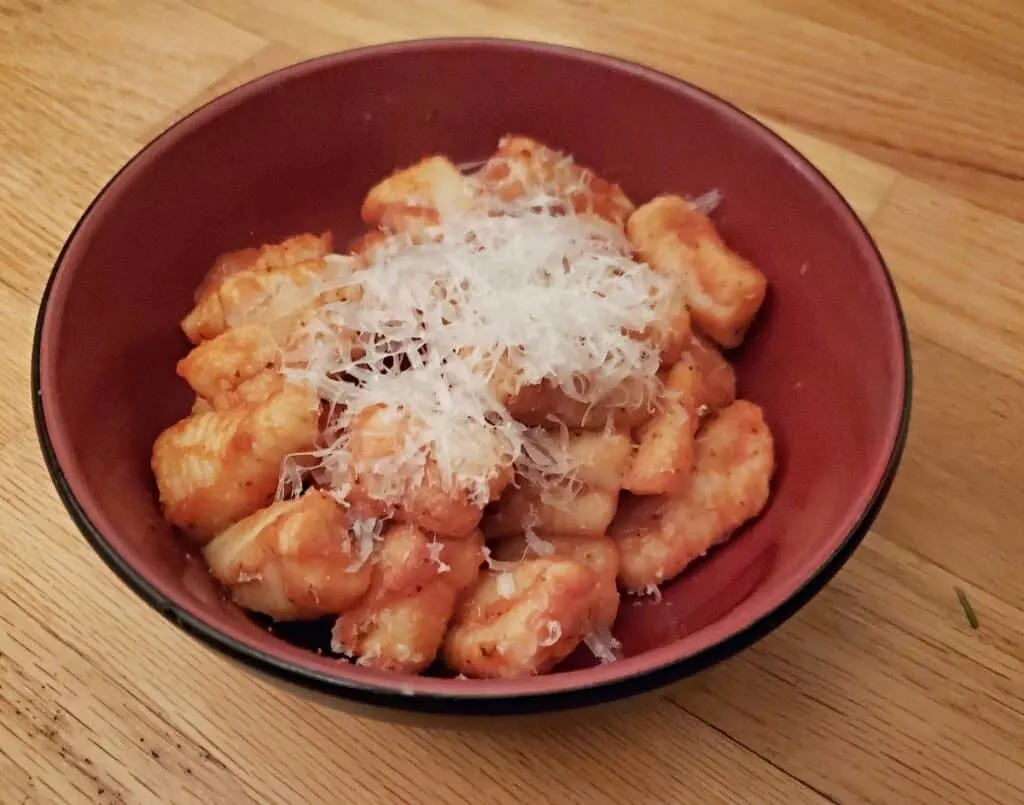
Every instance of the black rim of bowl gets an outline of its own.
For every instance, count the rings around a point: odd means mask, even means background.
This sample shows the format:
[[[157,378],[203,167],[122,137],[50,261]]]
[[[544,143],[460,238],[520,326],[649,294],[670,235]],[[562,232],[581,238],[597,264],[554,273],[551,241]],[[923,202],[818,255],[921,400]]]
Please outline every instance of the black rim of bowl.
[[[779,627],[811,600],[837,573],[864,539],[885,501],[904,452],[910,424],[913,374],[910,343],[906,322],[892,275],[873,238],[849,203],[828,178],[792,146],[751,115],[726,100],[683,79],[636,62],[588,50],[533,41],[501,38],[445,37],[392,42],[328,54],[292,64],[256,78],[192,111],[153,138],[114,174],[80,216],[57,257],[42,296],[36,321],[32,351],[31,386],[35,427],[47,470],[62,502],[76,526],[111,570],[150,607],[210,648],[275,679],[331,697],[387,710],[463,716],[484,715],[526,715],[569,710],[640,695],[679,681],[727,659]],[[42,403],[40,354],[42,333],[51,290],[67,251],[84,220],[118,177],[166,134],[209,105],[234,92],[282,72],[339,58],[421,46],[494,45],[544,51],[597,60],[612,68],[626,68],[677,83],[741,115],[761,129],[831,190],[868,242],[886,278],[899,323],[904,364],[903,397],[899,425],[883,475],[867,507],[833,554],[799,587],[780,604],[733,635],[690,656],[630,676],[575,689],[521,694],[470,695],[424,694],[410,696],[402,693],[399,684],[386,688],[326,676],[242,644],[195,617],[164,596],[118,554],[84,513],[59,465],[47,427]]]

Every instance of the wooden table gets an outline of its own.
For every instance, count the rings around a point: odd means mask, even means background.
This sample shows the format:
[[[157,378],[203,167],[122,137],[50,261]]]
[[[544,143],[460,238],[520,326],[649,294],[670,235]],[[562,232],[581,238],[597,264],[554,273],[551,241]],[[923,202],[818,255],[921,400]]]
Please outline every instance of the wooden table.
[[[1024,15],[1021,0],[639,0],[634,4],[604,0],[0,0],[0,310],[4,323],[0,358],[0,717],[0,803],[516,803],[524,796],[555,803],[901,804],[1024,802],[1024,351]],[[497,34],[573,44],[635,58],[697,82],[761,116],[827,172],[870,226],[895,274],[913,333],[916,391],[911,441],[893,494],[872,535],[831,585],[789,624],[734,660],[626,711],[556,730],[518,727],[477,734],[431,733],[372,723],[313,706],[251,677],[173,629],[120,585],[72,528],[43,471],[29,413],[29,346],[37,301],[61,243],[88,202],[115,170],[155,133],[201,101],[258,74],[317,53],[383,40],[441,34]],[[981,625],[969,628],[954,588],[967,591]]]

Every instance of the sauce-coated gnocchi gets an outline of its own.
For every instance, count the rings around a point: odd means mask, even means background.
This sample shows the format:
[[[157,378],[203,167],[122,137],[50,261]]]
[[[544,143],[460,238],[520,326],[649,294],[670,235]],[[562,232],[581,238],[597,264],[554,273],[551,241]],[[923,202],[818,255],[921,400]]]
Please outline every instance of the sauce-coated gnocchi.
[[[506,679],[548,673],[583,644],[613,631],[622,596],[670,581],[765,508],[775,467],[772,434],[758,405],[736,397],[736,374],[723,352],[743,342],[767,293],[766,277],[725,243],[706,212],[681,196],[665,194],[637,206],[620,186],[544,143],[519,135],[502,138],[491,158],[466,171],[438,154],[396,171],[368,191],[360,212],[366,229],[339,255],[331,233],[297,235],[281,242],[227,252],[213,262],[180,326],[192,345],[175,369],[196,395],[190,413],[157,437],[151,461],[165,518],[201,548],[211,573],[237,605],[279,621],[332,621],[329,651],[358,665],[407,675],[446,670],[471,679]]]

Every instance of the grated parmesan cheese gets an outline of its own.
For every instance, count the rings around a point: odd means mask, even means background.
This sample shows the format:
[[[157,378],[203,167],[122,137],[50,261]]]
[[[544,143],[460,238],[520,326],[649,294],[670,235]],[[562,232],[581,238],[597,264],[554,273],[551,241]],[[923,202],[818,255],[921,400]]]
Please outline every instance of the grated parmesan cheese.
[[[716,209],[721,203],[724,197],[722,193],[716,189],[711,190],[689,201],[695,209],[704,215],[708,215]]]
[[[500,572],[497,577],[497,592],[498,596],[504,599],[509,599],[515,596],[517,588],[514,576],[509,572]]]
[[[598,660],[603,664],[613,662],[618,659],[618,652],[622,644],[613,636],[607,627],[602,627],[587,635],[583,642]]]
[[[555,546],[552,542],[540,538],[535,532],[531,526],[525,525],[524,530],[527,551],[541,557],[550,556],[554,554]]]
[[[450,572],[451,566],[444,562],[441,556],[444,548],[443,544],[434,539],[427,545],[430,556],[430,559],[434,562],[437,567],[439,574]]]
[[[544,624],[545,634],[539,644],[542,647],[550,647],[555,645],[561,639],[562,633],[561,624],[557,621],[553,620],[549,620]]]
[[[545,381],[573,399],[592,405],[610,397],[628,381],[658,389],[659,354],[655,344],[633,336],[657,320],[657,301],[672,281],[634,258],[622,231],[595,216],[577,213],[543,188],[530,196],[510,203],[492,197],[473,211],[456,214],[412,237],[394,236],[365,256],[369,264],[355,271],[351,259],[331,255],[324,270],[305,285],[274,300],[275,314],[298,321],[282,352],[282,371],[290,381],[312,385],[330,406],[329,425],[317,450],[285,460],[277,498],[296,497],[310,477],[328,489],[347,490],[355,478],[368,487],[372,498],[397,507],[418,484],[437,482],[482,507],[491,497],[491,482],[511,465],[522,477],[549,485],[571,472],[567,462],[551,444],[550,432],[524,427],[505,408],[508,393]],[[392,449],[362,454],[353,448],[353,424],[371,411],[374,431],[388,429]]]
[[[356,544],[356,556],[345,572],[350,573],[356,572],[362,568],[371,556],[376,543],[381,539],[383,528],[383,521],[375,519],[363,519],[355,518],[350,520],[349,527],[352,537]]]

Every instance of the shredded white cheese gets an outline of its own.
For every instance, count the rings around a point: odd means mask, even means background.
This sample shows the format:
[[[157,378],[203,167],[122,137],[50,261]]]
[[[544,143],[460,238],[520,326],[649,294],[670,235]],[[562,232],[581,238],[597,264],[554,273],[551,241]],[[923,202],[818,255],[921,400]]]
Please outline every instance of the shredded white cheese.
[[[570,470],[546,432],[521,426],[506,410],[508,393],[546,380],[574,399],[591,404],[611,397],[628,381],[656,390],[659,355],[656,345],[635,336],[657,319],[657,301],[672,281],[634,258],[620,229],[592,215],[576,215],[566,203],[543,190],[513,203],[492,201],[489,207],[451,216],[413,238],[396,236],[368,255],[369,265],[354,271],[351,260],[332,255],[325,270],[300,290],[275,301],[275,312],[299,321],[282,354],[283,371],[289,380],[312,385],[331,406],[330,424],[317,451],[285,461],[277,497],[295,497],[309,476],[326,488],[347,489],[355,477],[369,484],[372,498],[398,506],[429,473],[448,490],[459,490],[478,506],[490,500],[492,480],[511,465],[525,478],[559,478]],[[368,413],[375,440],[390,439],[386,450],[359,450],[353,444],[353,422],[365,429]]]
[[[662,594],[660,588],[657,584],[648,584],[638,592],[638,596],[650,598],[655,603],[659,603],[662,599]]]
[[[527,552],[541,557],[550,556],[555,552],[555,545],[551,542],[540,538],[534,531],[532,527],[526,526],[524,532]]]
[[[497,577],[497,592],[498,596],[505,599],[509,599],[514,597],[517,589],[515,579],[510,572],[500,572]]]
[[[721,203],[723,199],[723,195],[718,189],[713,189],[689,201],[693,207],[704,215],[708,215],[716,209]]]
[[[602,664],[613,662],[618,659],[617,652],[621,648],[621,644],[606,627],[602,627],[587,635],[583,642],[587,647]]]
[[[553,646],[561,639],[562,633],[561,625],[558,621],[552,620],[548,620],[544,625],[545,632],[543,637],[539,643],[540,647],[549,647]]]
[[[361,519],[355,518],[350,520],[349,527],[350,533],[356,545],[356,555],[353,561],[346,569],[346,573],[354,573],[361,569],[372,555],[375,544],[380,540],[383,528],[383,522],[376,519]]]
[[[442,554],[444,548],[443,544],[434,539],[427,545],[430,555],[430,559],[434,562],[437,567],[439,574],[450,572],[451,568],[448,564],[443,561]]]

